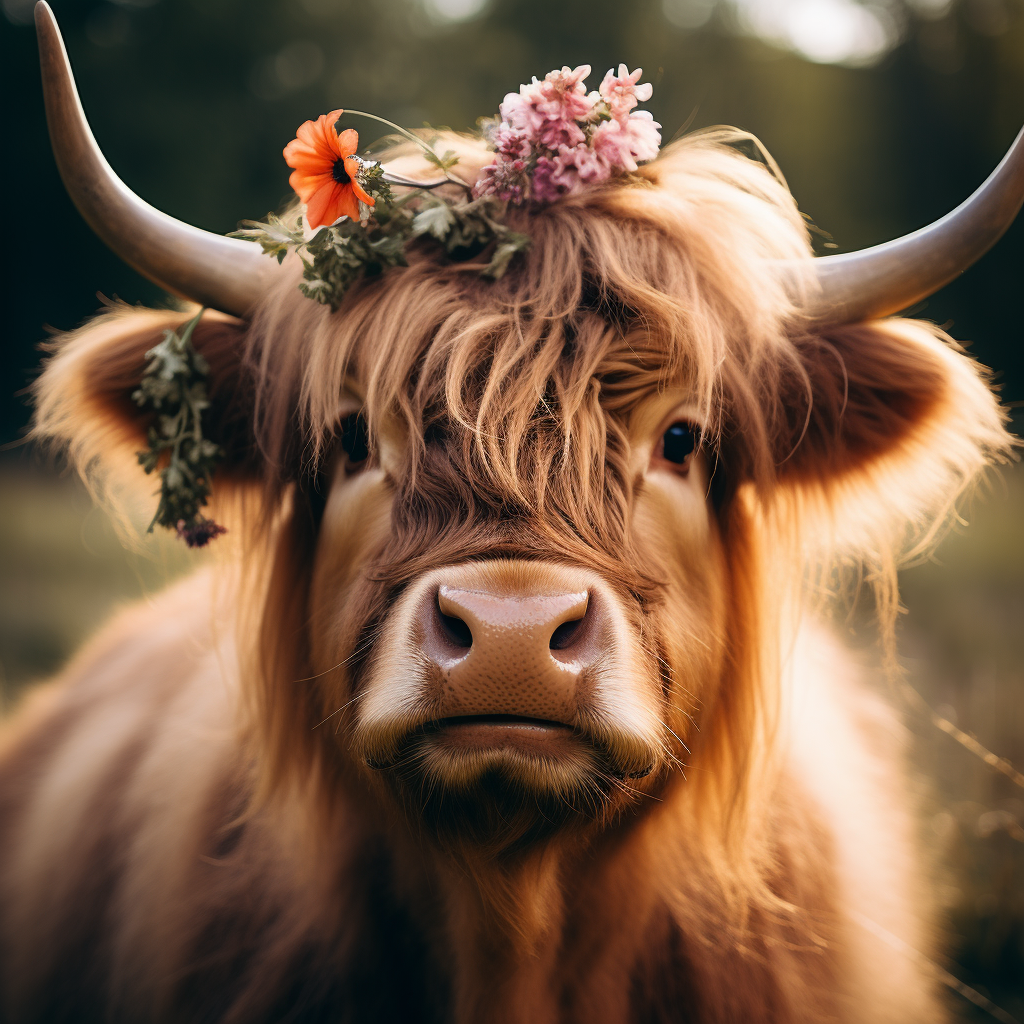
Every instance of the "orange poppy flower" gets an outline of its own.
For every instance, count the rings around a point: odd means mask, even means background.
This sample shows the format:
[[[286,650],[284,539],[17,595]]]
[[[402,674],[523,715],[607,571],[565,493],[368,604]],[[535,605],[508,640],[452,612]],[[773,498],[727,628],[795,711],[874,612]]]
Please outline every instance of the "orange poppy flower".
[[[354,155],[358,148],[358,133],[351,129],[337,133],[333,127],[344,111],[339,109],[319,117],[315,122],[309,120],[299,127],[296,138],[290,142],[283,152],[286,163],[294,169],[288,182],[306,206],[306,220],[310,228],[333,224],[342,214],[359,221],[359,200],[372,207],[376,201],[360,187],[357,180],[360,164]]]

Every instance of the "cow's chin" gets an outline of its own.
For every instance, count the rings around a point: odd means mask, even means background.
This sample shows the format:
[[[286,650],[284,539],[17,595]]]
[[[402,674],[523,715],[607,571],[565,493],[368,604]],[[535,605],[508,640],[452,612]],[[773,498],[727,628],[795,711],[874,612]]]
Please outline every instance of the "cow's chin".
[[[413,741],[414,756],[423,774],[431,781],[450,790],[469,789],[487,775],[500,775],[508,778],[512,784],[530,793],[554,793],[569,798],[598,771],[598,757],[591,744],[564,725],[529,719],[516,719],[509,716],[474,716],[466,719],[451,719],[429,725]]]
[[[407,812],[444,844],[470,845],[496,852],[520,849],[568,832],[578,832],[604,822],[613,807],[629,797],[623,772],[606,750],[578,731],[561,723],[504,715],[480,715],[431,721],[409,733],[386,762],[369,760],[376,774],[393,789]]]

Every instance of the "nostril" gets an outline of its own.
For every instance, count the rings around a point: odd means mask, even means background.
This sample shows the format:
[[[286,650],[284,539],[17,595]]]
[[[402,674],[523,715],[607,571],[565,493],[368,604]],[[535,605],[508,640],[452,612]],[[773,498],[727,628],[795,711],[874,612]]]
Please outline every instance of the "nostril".
[[[471,648],[473,641],[472,632],[466,622],[457,616],[447,614],[441,610],[439,601],[435,605],[438,618],[442,631],[447,639],[456,647],[464,649]]]
[[[565,613],[572,617],[560,623],[554,630],[549,639],[549,650],[554,651],[565,651],[577,646],[584,638],[585,633],[590,632],[585,627],[589,620],[591,599],[589,594],[585,593],[580,595],[574,607],[566,608]]]
[[[555,629],[549,641],[549,649],[554,650],[564,650],[572,646],[579,634],[584,622],[584,617],[574,620],[564,622]]]

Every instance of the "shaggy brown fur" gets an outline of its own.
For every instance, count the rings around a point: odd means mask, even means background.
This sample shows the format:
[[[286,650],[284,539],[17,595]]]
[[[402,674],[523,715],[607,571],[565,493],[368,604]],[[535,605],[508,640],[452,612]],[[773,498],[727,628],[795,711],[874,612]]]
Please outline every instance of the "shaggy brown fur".
[[[208,312],[194,334],[213,371],[212,434],[230,453],[215,496],[233,531],[235,559],[124,615],[9,724],[0,747],[0,1010],[8,1021],[337,1021],[934,1021],[942,1015],[916,962],[896,962],[859,928],[858,913],[925,953],[931,945],[899,785],[900,734],[891,714],[866,694],[846,656],[801,613],[807,588],[846,566],[870,576],[890,613],[897,557],[927,544],[963,489],[1009,443],[983,374],[950,340],[929,325],[896,320],[813,333],[799,315],[779,268],[811,267],[805,227],[780,177],[730,146],[738,136],[703,133],[674,144],[632,184],[600,187],[512,219],[535,240],[531,252],[497,283],[417,242],[406,268],[358,285],[335,316],[283,282],[246,324]],[[532,790],[516,774],[438,789],[420,769],[375,771],[368,704],[404,683],[385,666],[413,664],[401,609],[424,575],[446,565],[499,559],[586,566],[611,587],[636,671],[608,699],[646,703],[654,771],[637,780],[613,769],[626,741],[608,725],[608,764],[566,789]],[[63,341],[40,382],[38,433],[65,442],[78,466],[113,495],[132,484],[131,455],[146,427],[129,399],[150,347],[182,314],[117,308]],[[685,486],[655,466],[651,448],[675,407],[703,423],[704,451]],[[371,425],[372,459],[358,472],[337,452],[337,425],[358,407]],[[467,180],[483,158],[477,143],[457,139]]]

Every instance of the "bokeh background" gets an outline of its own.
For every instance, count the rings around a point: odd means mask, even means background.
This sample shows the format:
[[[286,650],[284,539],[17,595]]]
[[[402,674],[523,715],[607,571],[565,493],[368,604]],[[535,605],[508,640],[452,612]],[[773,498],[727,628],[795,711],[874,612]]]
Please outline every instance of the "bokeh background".
[[[221,233],[281,205],[289,190],[280,151],[300,122],[338,105],[374,111],[413,128],[425,122],[468,129],[519,84],[556,66],[591,63],[596,74],[623,60],[656,84],[651,108],[667,139],[678,130],[730,123],[755,133],[777,158],[802,208],[827,234],[817,240],[822,252],[859,249],[921,226],[960,203],[997,163],[1024,121],[1024,0],[452,0],[53,0],[95,134],[115,169],[144,198],[179,218]],[[39,370],[39,341],[88,319],[105,295],[153,305],[168,300],[96,242],[67,199],[50,155],[43,112],[30,0],[0,0],[0,187],[7,203],[0,379],[0,578],[0,698],[8,708],[28,686],[54,672],[117,603],[147,595],[192,563],[165,540],[128,554],[80,486],[22,442],[29,409],[22,391]],[[900,653],[909,681],[943,718],[1020,767],[1024,765],[1024,474],[1012,467],[963,513],[971,528],[954,531],[931,562],[905,571]],[[929,883],[940,908],[947,953],[940,966],[1002,1010],[951,994],[951,1005],[967,1019],[1024,1019],[1024,789],[980,760],[919,710],[907,708],[921,805],[920,828],[937,866]],[[1024,218],[973,270],[913,312],[947,327],[991,368],[1012,411],[1024,400],[1024,330],[1019,301],[1024,292]],[[867,659],[874,657],[866,620],[855,615],[838,622]]]

